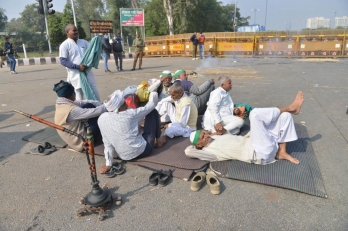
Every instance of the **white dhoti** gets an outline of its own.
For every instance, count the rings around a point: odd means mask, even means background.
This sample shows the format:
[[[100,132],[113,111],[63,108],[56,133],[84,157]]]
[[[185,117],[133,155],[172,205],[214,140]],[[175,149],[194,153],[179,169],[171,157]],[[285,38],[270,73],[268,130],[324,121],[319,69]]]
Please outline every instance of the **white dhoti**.
[[[222,120],[221,122],[223,126],[227,131],[228,132],[234,135],[238,134],[240,132],[240,128],[244,125],[244,120],[241,118],[236,116],[230,115],[223,115],[222,117],[221,115]],[[206,130],[210,131],[213,133],[217,132],[216,131],[214,125],[215,127],[215,123],[214,119],[209,110],[206,110],[206,111],[203,118],[202,127]]]
[[[278,150],[278,143],[284,143],[293,141],[298,139],[293,120],[292,116],[289,112],[284,112],[280,114],[280,110],[277,108],[256,108],[251,111],[249,116],[250,122],[250,128],[251,142],[254,149],[256,153],[257,157],[269,163],[274,162],[276,154]]]
[[[155,109],[156,109],[161,117],[160,118],[161,122],[170,122],[175,120],[175,108],[171,102],[163,102],[163,104],[158,104]]]

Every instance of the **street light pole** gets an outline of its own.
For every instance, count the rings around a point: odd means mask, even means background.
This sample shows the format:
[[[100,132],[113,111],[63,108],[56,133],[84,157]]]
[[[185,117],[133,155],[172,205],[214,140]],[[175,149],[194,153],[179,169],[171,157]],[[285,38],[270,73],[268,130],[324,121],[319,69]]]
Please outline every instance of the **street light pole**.
[[[234,9],[235,7],[234,12],[234,18],[233,22],[234,28],[234,32],[237,32],[235,31],[236,25],[236,14],[237,4],[237,0],[235,0],[235,2]]]
[[[250,10],[254,11],[254,25],[256,21],[256,11],[261,10],[259,9],[252,9]]]
[[[74,24],[77,29],[77,27],[76,17],[75,13],[73,0],[71,0],[72,11],[73,13]]]
[[[268,1],[269,0],[266,0],[266,6],[265,19],[264,28],[265,26],[265,30],[266,32],[266,27],[267,15]]]
[[[334,29],[335,25],[334,26],[335,22],[336,14],[338,12],[335,12],[337,11],[333,12],[335,16],[334,15],[334,19],[332,28]]]

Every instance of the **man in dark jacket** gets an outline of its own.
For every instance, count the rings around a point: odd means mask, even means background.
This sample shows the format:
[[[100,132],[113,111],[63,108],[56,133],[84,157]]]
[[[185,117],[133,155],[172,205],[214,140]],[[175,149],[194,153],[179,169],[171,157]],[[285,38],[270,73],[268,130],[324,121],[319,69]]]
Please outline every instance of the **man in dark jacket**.
[[[105,72],[109,73],[113,73],[109,70],[108,65],[108,60],[110,56],[110,52],[112,51],[112,46],[110,45],[108,33],[105,33],[104,35],[104,39],[102,39],[102,53],[104,61],[104,68]]]
[[[11,42],[9,37],[4,38],[6,39],[4,52],[7,54],[9,62],[10,62],[10,73],[13,74],[17,74],[17,72],[15,70],[16,65],[16,61],[14,56],[14,52],[12,46],[12,42]]]
[[[193,56],[192,60],[196,60],[197,58],[196,59],[197,50],[198,40],[197,36],[197,32],[194,32],[190,39],[191,43],[192,41],[193,47],[193,51],[192,58]]]
[[[113,52],[115,60],[115,64],[116,64],[117,71],[123,71],[122,66],[122,57],[124,50],[121,40],[122,40],[118,33],[114,38],[113,41],[112,48],[113,46]],[[118,64],[118,59],[120,62],[120,67]]]

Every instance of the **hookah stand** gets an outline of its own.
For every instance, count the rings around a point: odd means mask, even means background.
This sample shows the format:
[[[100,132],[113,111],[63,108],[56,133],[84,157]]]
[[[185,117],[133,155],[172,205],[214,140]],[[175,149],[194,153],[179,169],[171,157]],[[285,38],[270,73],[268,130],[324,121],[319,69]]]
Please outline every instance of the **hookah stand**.
[[[96,169],[95,165],[93,135],[89,126],[87,128],[87,141],[83,136],[63,127],[40,118],[36,116],[25,113],[17,110],[12,110],[15,112],[47,125],[54,128],[78,137],[83,140],[83,144],[85,151],[89,168],[91,173],[92,185],[92,190],[84,197],[79,201],[85,207],[80,209],[76,212],[77,216],[82,216],[88,213],[98,213],[98,218],[101,222],[107,215],[107,211],[109,207],[113,204],[114,199],[110,191],[104,186],[104,190],[99,186],[99,182],[97,179]],[[121,198],[117,196],[116,201],[116,205],[121,205]]]

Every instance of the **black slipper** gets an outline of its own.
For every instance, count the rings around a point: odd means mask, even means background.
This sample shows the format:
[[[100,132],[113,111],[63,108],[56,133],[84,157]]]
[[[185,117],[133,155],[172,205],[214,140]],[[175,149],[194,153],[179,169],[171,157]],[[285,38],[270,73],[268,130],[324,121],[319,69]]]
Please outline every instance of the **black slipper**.
[[[112,169],[114,169],[114,172],[118,175],[120,175],[124,173],[126,169],[125,170],[125,166],[121,163],[123,162],[120,163],[116,162],[112,164]]]
[[[104,176],[108,178],[111,178],[116,176],[117,175],[114,168],[112,166],[111,169],[109,171],[105,172]]]
[[[50,151],[51,153],[55,151],[57,151],[57,149],[53,144],[52,146],[49,142],[45,142],[44,147],[45,149]]]
[[[149,184],[152,186],[156,186],[158,183],[159,177],[162,172],[162,170],[158,170],[156,171],[155,171],[150,175],[149,180]]]
[[[164,171],[159,175],[158,180],[158,184],[163,187],[164,186],[166,186],[171,178],[172,176],[172,171],[170,170],[166,170]]]
[[[51,151],[46,149],[42,145],[38,145],[38,146],[32,149],[30,149],[30,151],[26,154],[42,155],[42,156],[47,155],[51,153]]]

